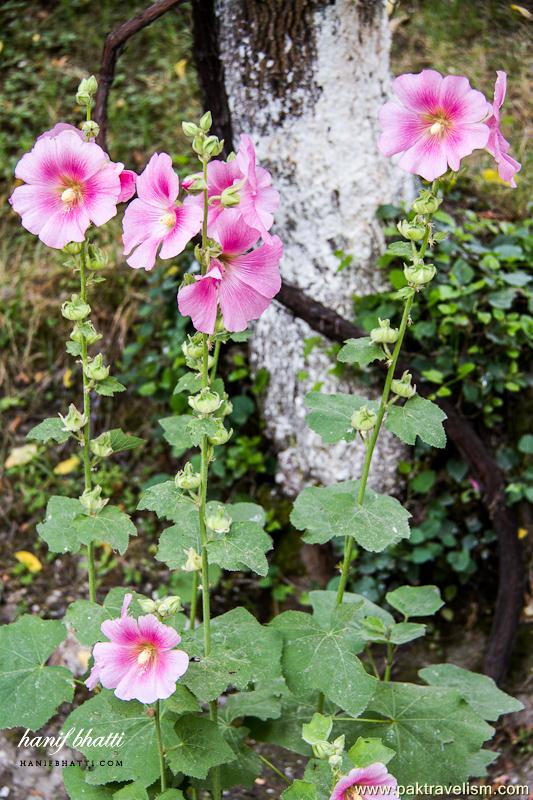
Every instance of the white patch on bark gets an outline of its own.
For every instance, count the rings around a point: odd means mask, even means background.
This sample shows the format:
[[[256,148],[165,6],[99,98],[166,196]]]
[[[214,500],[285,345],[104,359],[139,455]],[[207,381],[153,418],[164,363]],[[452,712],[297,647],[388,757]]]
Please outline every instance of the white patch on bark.
[[[220,26],[221,56],[236,142],[241,131],[250,133],[255,142],[259,161],[271,170],[282,199],[274,230],[284,242],[282,276],[308,294],[348,318],[353,318],[352,296],[378,291],[387,285],[374,263],[383,247],[383,233],[375,215],[377,207],[409,193],[410,181],[377,151],[378,111],[390,90],[389,63],[390,36],[385,7],[376,10],[372,23],[362,22],[359,2],[339,0],[314,12],[316,51],[312,68],[315,91],[290,86],[290,98],[303,101],[297,115],[287,115],[287,104],[284,97],[252,103],[250,87],[243,84],[237,63],[244,58],[258,67],[264,55],[250,52],[249,43],[239,30],[233,0],[220,0],[217,10]],[[251,345],[253,367],[267,367],[271,377],[263,408],[268,432],[279,453],[279,480],[288,494],[295,494],[310,483],[330,483],[359,476],[364,455],[362,447],[355,443],[326,446],[305,424],[304,396],[320,381],[323,391],[354,391],[355,387],[328,374],[333,364],[322,348],[316,348],[306,360],[303,355],[304,339],[317,334],[275,302],[257,323]],[[393,486],[400,446],[385,430],[378,443],[370,483],[387,491]],[[354,257],[351,266],[339,273],[338,249]],[[295,46],[287,35],[285,50]],[[304,371],[307,376],[303,381],[298,378]]]

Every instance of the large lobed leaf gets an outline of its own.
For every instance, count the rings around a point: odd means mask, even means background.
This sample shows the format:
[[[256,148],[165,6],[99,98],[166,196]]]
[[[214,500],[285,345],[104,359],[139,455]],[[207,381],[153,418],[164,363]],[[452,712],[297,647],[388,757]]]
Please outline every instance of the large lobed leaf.
[[[306,408],[310,411],[305,420],[310,428],[319,434],[325,443],[335,443],[343,439],[349,442],[355,438],[356,433],[351,423],[352,414],[365,405],[374,410],[377,410],[377,403],[359,395],[345,394],[327,394],[314,391],[307,394],[304,401]]]
[[[58,496],[52,496],[47,505],[45,521],[37,526],[37,531],[52,552],[78,552],[81,545],[96,541],[108,544],[122,554],[127,548],[130,536],[136,535],[136,529],[129,516],[114,506],[107,506],[95,517],[85,515],[83,507],[78,499]]]
[[[387,429],[409,445],[414,445],[417,436],[427,444],[439,448],[444,448],[446,444],[446,434],[442,423],[447,417],[440,407],[431,401],[417,395],[407,401],[403,406],[393,405],[389,408],[385,423]]]

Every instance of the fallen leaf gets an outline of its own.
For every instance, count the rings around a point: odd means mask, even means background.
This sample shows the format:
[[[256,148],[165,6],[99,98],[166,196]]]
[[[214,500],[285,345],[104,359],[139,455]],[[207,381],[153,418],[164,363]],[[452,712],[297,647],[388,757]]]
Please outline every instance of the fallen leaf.
[[[40,560],[31,552],[22,550],[15,552],[15,558],[27,568],[30,573],[35,574],[42,570],[43,566]]]
[[[72,369],[68,368],[64,371],[63,378],[63,384],[65,388],[71,388],[74,382],[73,379],[73,373]]]
[[[187,58],[183,58],[179,60],[174,64],[174,70],[178,78],[183,79],[185,75],[187,62]]]
[[[510,8],[520,14],[524,18],[529,20],[533,20],[533,14],[529,10],[522,6],[515,4],[510,4]]]
[[[517,533],[518,539],[522,540],[522,539],[526,538],[528,534],[528,530],[527,529],[522,527],[518,529]]]
[[[14,467],[23,466],[31,462],[38,452],[38,448],[36,444],[27,444],[22,446],[13,448],[9,454],[4,464],[5,469],[9,469]]]
[[[73,472],[77,468],[80,463],[80,457],[74,455],[57,464],[53,471],[57,475],[67,475]]]

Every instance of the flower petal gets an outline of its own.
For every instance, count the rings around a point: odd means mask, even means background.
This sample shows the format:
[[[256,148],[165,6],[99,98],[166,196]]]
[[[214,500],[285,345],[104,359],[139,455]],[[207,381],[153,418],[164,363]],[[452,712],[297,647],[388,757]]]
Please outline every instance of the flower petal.
[[[260,232],[256,229],[249,226],[245,223],[240,212],[236,207],[232,209],[224,209],[218,219],[214,238],[220,243],[224,255],[236,255],[244,253],[256,244],[260,236]]]
[[[172,167],[171,157],[165,153],[156,153],[151,158],[144,170],[137,178],[137,194],[141,199],[165,209],[176,201],[179,193],[179,179]]]
[[[172,231],[165,236],[159,256],[163,259],[174,257],[183,251],[189,242],[198,232],[202,226],[203,214],[202,209],[195,205],[186,203],[175,209],[176,222]]]
[[[171,649],[181,642],[181,638],[173,628],[160,622],[154,614],[148,614],[138,618],[139,633],[143,642],[148,642],[158,649]]]
[[[217,316],[217,286],[219,282],[208,274],[195,281],[195,283],[180,287],[178,294],[178,305],[180,313],[184,316],[190,316],[195,329],[202,332],[212,334],[214,330]]]
[[[250,252],[233,258],[228,264],[227,271],[231,271],[244,283],[267,298],[273,298],[279,291],[281,287],[281,277],[279,269],[279,265],[283,252],[282,243],[278,236],[273,236],[270,244],[265,244]]]
[[[219,299],[225,327],[228,331],[235,332],[245,330],[251,320],[258,319],[272,301],[272,297],[266,297],[254,288],[242,281],[236,271],[228,268],[225,272],[218,288]]]
[[[430,113],[438,107],[439,99],[439,92],[443,77],[439,72],[430,69],[426,69],[417,74],[409,73],[404,74],[396,78],[393,82],[393,89],[402,104],[412,111],[419,112]]]

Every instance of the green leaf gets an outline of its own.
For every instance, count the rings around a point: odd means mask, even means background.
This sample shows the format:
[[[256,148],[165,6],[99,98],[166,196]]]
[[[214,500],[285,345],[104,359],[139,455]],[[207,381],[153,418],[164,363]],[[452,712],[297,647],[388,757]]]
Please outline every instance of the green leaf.
[[[377,681],[367,673],[359,660],[353,653],[353,644],[357,637],[349,624],[358,607],[346,605],[334,612],[329,630],[322,628],[310,614],[296,611],[284,612],[273,620],[271,627],[282,634],[284,643],[282,660],[283,672],[290,690],[297,696],[308,696],[318,689],[330,700],[351,714],[358,715],[366,708],[375,691]]]
[[[311,747],[303,741],[301,733],[303,724],[307,723],[317,708],[319,693],[318,692],[305,698],[288,693],[283,697],[281,718],[270,719],[264,722],[260,722],[256,720],[247,720],[252,734],[253,738],[263,742],[271,743],[305,756],[311,756]]]
[[[64,785],[70,800],[112,800],[113,796],[113,788],[102,786],[92,786],[86,783],[84,777],[86,773],[78,766],[69,766],[63,769],[62,774]]]
[[[366,767],[374,763],[379,762],[385,765],[394,757],[395,751],[390,748],[385,746],[379,738],[365,738],[359,737],[353,746],[349,750],[348,755],[355,767],[360,768]]]
[[[276,681],[270,680],[268,684],[263,687],[257,687],[250,691],[242,691],[229,695],[225,706],[225,710],[228,721],[232,723],[235,719],[252,716],[262,720],[275,719],[281,717],[282,699],[287,692],[284,680],[280,678]]]
[[[403,258],[410,259],[413,257],[413,250],[411,244],[407,242],[400,241],[396,241],[389,244],[385,253],[396,256]]]
[[[418,674],[425,682],[432,686],[443,687],[455,689],[476,713],[484,719],[491,721],[497,720],[499,716],[520,711],[524,707],[522,703],[499,689],[493,680],[487,676],[472,672],[451,664],[437,664],[421,669]]]
[[[106,396],[113,396],[114,394],[126,391],[126,387],[115,378],[111,376],[109,376],[102,381],[99,381],[94,388],[99,395]]]
[[[63,421],[58,417],[45,419],[29,431],[26,437],[27,439],[39,441],[44,443],[52,439],[59,444],[66,442],[70,437],[71,433],[63,430]]]
[[[379,683],[375,696],[365,712],[365,718],[378,720],[382,722],[348,724],[341,728],[345,735],[381,738],[384,744],[396,752],[388,767],[399,783],[406,786],[418,783],[429,783],[433,785],[462,782],[469,778],[471,758],[478,753],[484,742],[493,735],[494,730],[476,715],[455,690],[420,686],[403,683]]]
[[[202,389],[202,379],[199,373],[188,372],[181,376],[177,383],[173,393],[175,395],[184,392],[191,394],[196,394]]]
[[[436,613],[444,604],[438,587],[434,585],[427,585],[418,587],[404,586],[400,587],[393,591],[387,593],[386,598],[387,602],[406,617],[413,617],[430,616]]]
[[[315,785],[301,780],[297,780],[281,794],[282,800],[317,800],[317,791]]]
[[[342,604],[352,604],[356,606],[356,611],[350,619],[349,624],[357,631],[361,631],[361,622],[366,618],[372,616],[379,618],[388,626],[393,625],[395,621],[390,613],[375,604],[362,595],[345,591]],[[337,609],[337,592],[329,590],[314,590],[309,593],[310,602],[313,608],[313,615],[316,621],[324,628],[329,628],[332,614]]]
[[[333,726],[332,716],[326,716],[316,711],[310,721],[302,726],[302,737],[308,744],[312,745],[328,740]]]
[[[126,434],[119,428],[102,433],[92,441],[104,446],[111,447],[113,452],[116,453],[133,449],[145,443],[145,440],[139,437]]]
[[[348,339],[337,355],[337,360],[344,363],[357,364],[363,367],[376,360],[385,360],[385,354],[381,347],[371,341],[370,337],[362,337],[355,339]]]
[[[218,422],[215,418],[190,416],[189,421],[186,427],[186,430],[191,442],[191,446],[200,446],[202,439],[204,435],[211,436],[216,434],[219,428]]]
[[[103,639],[103,635],[101,631],[101,625],[106,619],[110,619],[111,615],[108,610],[96,603],[81,599],[76,601],[69,606],[64,619],[73,629],[75,636],[81,644],[91,646]]]
[[[175,789],[168,789],[162,794],[158,794],[156,800],[185,800],[185,796],[181,790]]]
[[[409,400],[402,406],[392,405],[388,411],[385,423],[387,429],[409,445],[414,445],[417,436],[427,444],[435,447],[442,448],[446,446],[446,435],[442,423],[446,418],[446,414],[433,402],[417,395]]]
[[[195,713],[200,710],[199,704],[197,699],[188,688],[180,684],[178,684],[174,693],[171,697],[164,701],[164,707],[170,711],[179,715]]]
[[[401,645],[412,641],[425,635],[426,631],[426,626],[422,624],[404,622],[393,625],[389,634],[389,640],[392,644]]]
[[[82,544],[88,544],[93,541],[103,542],[122,553],[127,549],[130,536],[136,535],[136,530],[129,516],[124,513],[114,506],[106,506],[98,515],[89,517],[84,513],[84,509],[79,500],[72,498],[54,496],[49,499],[47,507],[45,521],[37,526],[37,531],[52,552],[78,552]]]
[[[113,794],[113,800],[149,800],[149,797],[145,787],[140,782],[133,782],[135,783],[130,783],[120,789]]]
[[[92,729],[90,735],[92,746],[89,742],[76,744],[74,748],[95,763],[95,768],[86,774],[86,782],[93,785],[113,782],[136,781],[146,787],[153,783],[159,776],[159,756],[154,719],[148,714],[149,708],[134,700],[126,702],[117,699],[111,691],[103,690],[74,710],[64,722],[62,730],[66,732],[71,728],[87,732]],[[173,723],[162,716],[161,727],[164,748],[169,750],[178,744],[178,739],[173,730]],[[121,744],[115,735],[124,733]],[[116,765],[117,761],[122,762],[122,766]]]
[[[214,435],[218,429],[218,425],[216,420],[212,418],[199,418],[189,414],[162,418],[159,422],[164,432],[164,437],[170,445],[181,450],[186,450],[192,447],[199,446],[203,435]]]
[[[231,748],[224,739],[216,723],[206,718],[191,716],[184,716],[179,719],[175,725],[175,731],[177,742],[167,750],[167,760],[174,773],[180,772],[191,777],[202,779],[207,776],[209,769],[235,760],[235,754]]]
[[[268,684],[279,679],[281,672],[280,662],[282,642],[279,634],[270,627],[262,626],[245,608],[237,608],[212,620],[211,625],[211,636],[212,648],[209,657],[203,656],[203,625],[183,636],[183,647],[190,656],[199,659],[192,662],[182,681],[201,701],[214,700],[231,685],[240,690],[244,689],[250,684]]]
[[[43,620],[35,616],[24,615],[17,622],[0,627],[0,728],[22,727],[37,730],[51,718],[60,704],[72,701],[74,684],[70,671],[62,667],[46,667],[45,663],[55,649],[66,637],[66,629],[60,621],[52,620]]]
[[[207,548],[210,563],[218,564],[222,569],[232,571],[248,569],[262,576],[267,576],[269,565],[265,554],[272,549],[272,541],[270,536],[264,532],[261,524],[250,522],[237,522],[233,521],[229,532],[220,539],[215,539],[209,542]],[[231,516],[233,506],[227,506],[228,511]]]
[[[366,404],[372,410],[377,410],[377,404],[360,395],[340,394],[325,394],[318,392],[312,392],[306,395],[304,402],[306,407],[310,412],[305,420],[310,428],[319,434],[325,443],[334,443],[344,439],[350,442],[355,436],[355,432],[351,424],[351,418],[354,412]]]
[[[359,481],[348,481],[324,488],[316,487],[308,487],[301,492],[295,502],[291,517],[292,524],[299,529],[305,529],[304,541],[311,543],[324,543],[336,536],[352,536],[364,549],[374,552],[379,552],[403,538],[408,538],[410,534],[408,520],[411,515],[395,498],[378,494],[367,487],[362,507],[356,504]]]
[[[533,454],[533,434],[524,434],[520,439],[518,443],[518,450],[523,453],[528,455]]]
[[[172,480],[159,483],[152,486],[143,491],[137,509],[154,511],[160,519],[165,519],[173,521],[178,521],[184,508],[188,508],[193,507],[193,501],[175,486],[175,482]]]
[[[230,789],[237,786],[248,788],[253,787],[256,779],[262,773],[262,763],[258,756],[251,747],[246,744],[245,740],[249,733],[248,728],[242,726],[238,728],[228,725],[222,727],[224,720],[219,718],[219,723],[224,738],[234,753],[234,759],[229,763],[224,764],[221,768],[221,787]]]

